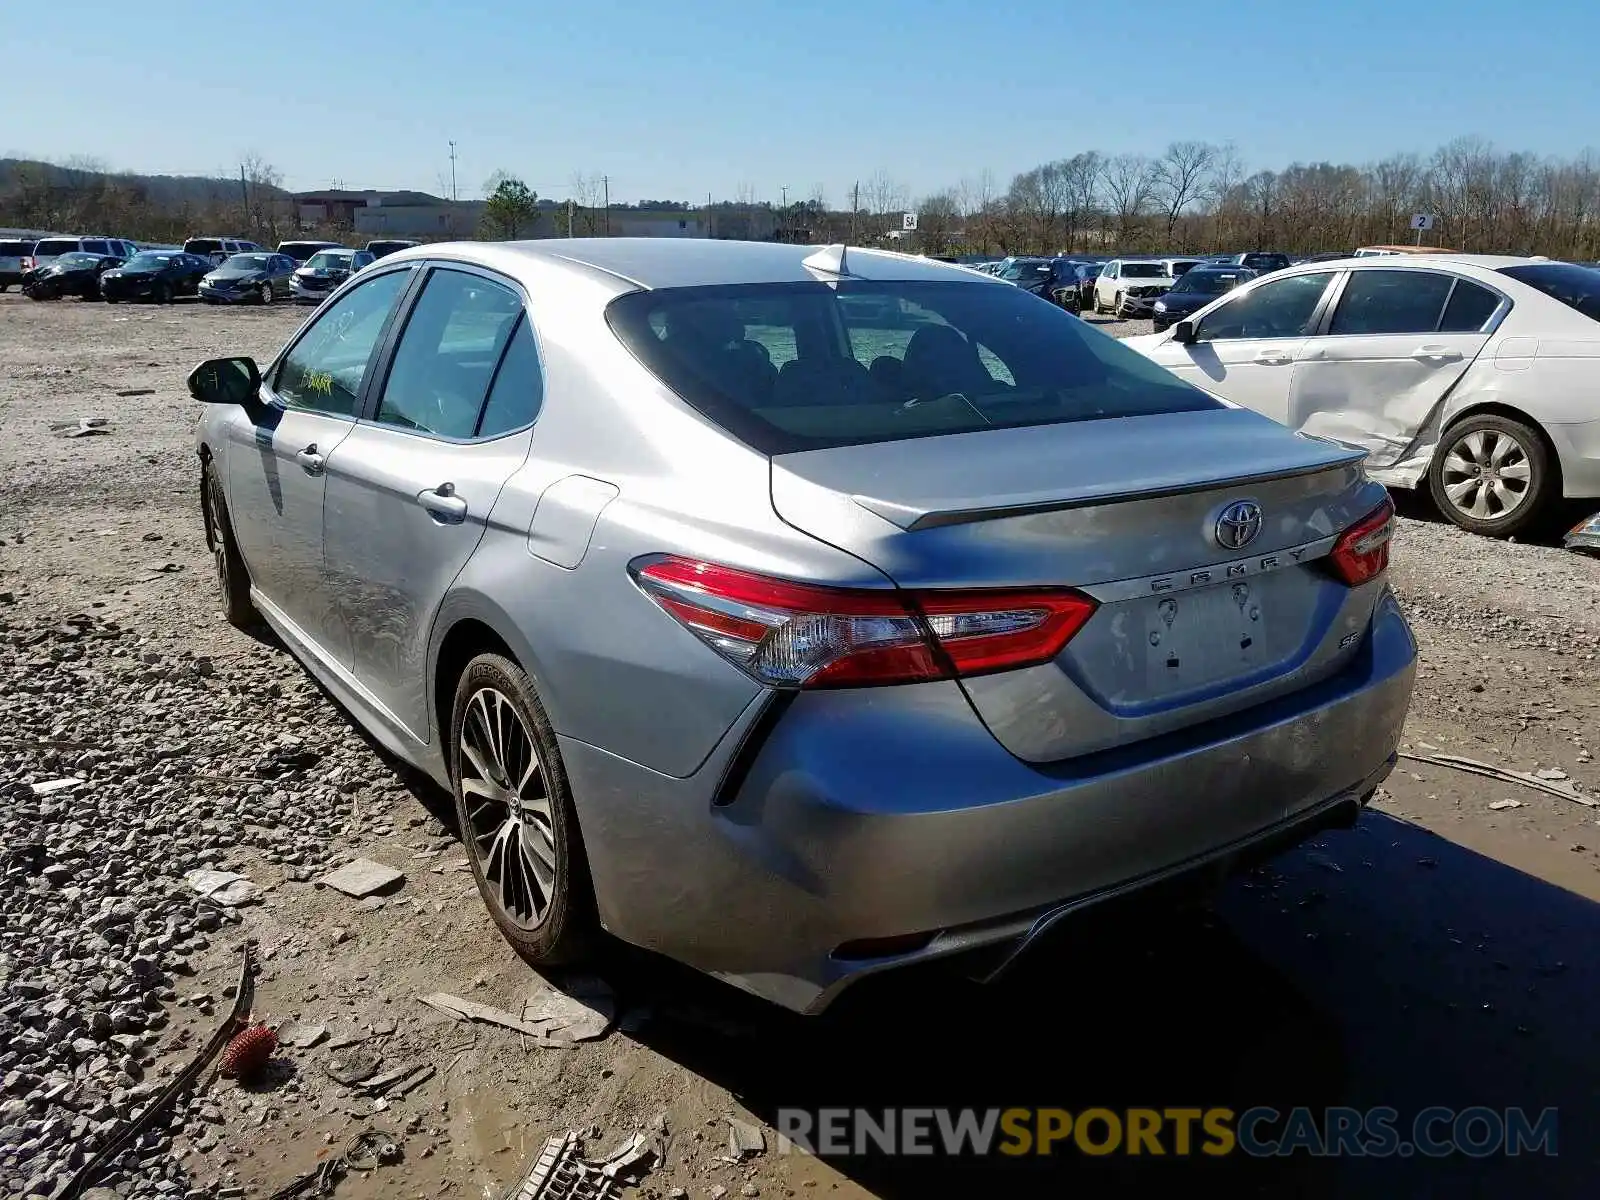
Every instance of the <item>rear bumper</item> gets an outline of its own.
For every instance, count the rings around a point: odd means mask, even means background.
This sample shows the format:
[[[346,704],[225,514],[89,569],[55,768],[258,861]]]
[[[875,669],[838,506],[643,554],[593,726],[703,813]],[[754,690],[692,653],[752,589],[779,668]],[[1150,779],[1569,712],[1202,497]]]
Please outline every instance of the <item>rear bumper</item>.
[[[1363,798],[1391,769],[1412,691],[1416,645],[1394,598],[1383,596],[1362,649],[1340,675],[1242,713],[1130,747],[1040,767],[1012,758],[987,731],[955,683],[799,695],[778,717],[748,712],[696,775],[681,780],[659,775],[583,743],[562,739],[562,752],[576,798],[603,922],[614,935],[673,957],[797,1011],[819,1012],[851,981],[876,971],[986,945],[1017,943],[1076,908],[1155,883],[1194,866],[1227,860],[1254,843],[1314,831],[1332,810]],[[834,954],[846,942],[931,934],[922,948],[895,958],[849,961]]]

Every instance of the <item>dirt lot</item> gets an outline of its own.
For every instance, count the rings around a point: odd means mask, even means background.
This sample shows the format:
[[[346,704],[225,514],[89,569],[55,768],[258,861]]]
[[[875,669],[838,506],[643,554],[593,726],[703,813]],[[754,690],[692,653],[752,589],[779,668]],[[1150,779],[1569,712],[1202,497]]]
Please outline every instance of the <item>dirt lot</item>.
[[[1328,835],[1232,885],[1212,915],[1172,922],[1141,911],[1100,918],[1053,941],[1004,983],[983,990],[934,969],[860,988],[823,1021],[799,1022],[673,967],[616,949],[597,968],[614,990],[624,1028],[572,1048],[539,1047],[504,1029],[454,1023],[415,997],[445,991],[515,1011],[542,983],[499,939],[477,900],[443,799],[378,755],[281,649],[236,632],[219,620],[199,516],[187,368],[217,352],[273,353],[304,310],[38,304],[0,295],[0,795],[6,840],[0,1018],[23,1020],[59,988],[61,1030],[122,971],[155,973],[121,1063],[89,1044],[51,1060],[73,1088],[46,1100],[48,1036],[0,1047],[0,1123],[31,1150],[0,1136],[0,1181],[23,1195],[56,1193],[42,1154],[75,1130],[74,1165],[189,1058],[226,1013],[244,939],[255,938],[263,961],[253,1006],[258,1020],[327,1026],[319,1046],[286,1049],[264,1085],[211,1081],[120,1175],[122,1195],[155,1195],[222,1182],[265,1197],[374,1124],[403,1143],[404,1162],[344,1181],[338,1196],[494,1197],[523,1174],[549,1134],[580,1129],[601,1150],[664,1119],[669,1150],[642,1195],[888,1195],[1111,1194],[1220,1174],[1240,1194],[1574,1194],[1595,1180],[1600,810],[1523,787],[1407,759],[1356,831]],[[939,1162],[777,1154],[730,1161],[726,1117],[766,1124],[783,1105],[1182,1105],[1561,1106],[1560,1159],[1230,1160],[1163,1164],[1119,1157]],[[1600,563],[1547,547],[1473,539],[1407,505],[1394,571],[1424,651],[1406,747],[1556,775],[1599,797]],[[379,905],[358,903],[309,880],[358,853],[405,871],[405,885]],[[358,1053],[436,1072],[402,1098],[376,1101],[326,1074]],[[261,901],[223,914],[195,904],[182,875],[197,866],[230,868],[265,890]],[[70,439],[52,425],[106,417],[109,433]],[[60,868],[40,876],[18,864],[34,844]],[[37,801],[30,784],[59,777],[79,781]],[[182,1166],[157,1190],[162,1154]]]

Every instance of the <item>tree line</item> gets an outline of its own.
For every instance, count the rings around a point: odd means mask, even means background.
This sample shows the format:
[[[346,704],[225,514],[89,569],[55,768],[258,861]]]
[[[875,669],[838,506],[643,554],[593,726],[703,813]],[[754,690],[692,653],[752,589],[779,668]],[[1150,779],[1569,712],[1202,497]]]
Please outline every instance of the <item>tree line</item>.
[[[1592,150],[1567,159],[1499,149],[1481,138],[1460,137],[1427,154],[1402,153],[1371,164],[1295,163],[1280,170],[1247,171],[1235,147],[1200,141],[1175,141],[1159,156],[1086,152],[1054,160],[1015,175],[1002,193],[985,174],[925,197],[917,205],[920,244],[931,253],[960,246],[972,252],[1047,253],[1082,251],[1197,251],[1255,248],[1301,253],[1348,250],[1361,245],[1411,243],[1411,215],[1424,212],[1437,218],[1426,242],[1472,253],[1536,254],[1589,261],[1600,259],[1600,157]]]
[[[1082,151],[1017,173],[1003,189],[987,170],[917,200],[885,170],[852,185],[836,205],[816,186],[806,198],[775,205],[746,184],[733,197],[702,205],[672,202],[686,211],[704,210],[715,228],[810,242],[893,243],[928,253],[1191,252],[1256,248],[1308,254],[1411,241],[1411,214],[1428,212],[1438,219],[1426,241],[1462,251],[1544,255],[1590,261],[1600,259],[1600,154],[1589,150],[1568,159],[1500,149],[1480,138],[1460,137],[1427,154],[1405,153],[1364,165],[1313,162],[1250,172],[1233,145],[1193,140],[1172,142],[1159,156]],[[176,241],[197,231],[226,230],[269,243],[303,232],[277,169],[258,158],[246,158],[238,179],[146,176],[110,173],[88,159],[59,164],[0,160],[0,226],[105,233],[151,241]],[[490,198],[478,236],[513,237],[604,234],[610,228],[601,177],[573,176],[570,206],[549,207],[514,176],[501,172],[485,186]],[[908,210],[919,216],[916,234],[896,238]]]

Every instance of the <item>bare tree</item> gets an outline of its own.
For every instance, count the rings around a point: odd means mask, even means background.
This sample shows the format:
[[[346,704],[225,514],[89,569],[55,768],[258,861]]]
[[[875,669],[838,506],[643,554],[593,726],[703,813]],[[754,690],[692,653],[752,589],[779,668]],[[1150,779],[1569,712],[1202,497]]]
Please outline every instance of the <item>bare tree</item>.
[[[1013,179],[1006,196],[1007,207],[1023,222],[1029,246],[1039,253],[1054,253],[1060,234],[1060,218],[1068,197],[1068,184],[1062,163],[1053,161],[1019,174]]]
[[[1147,157],[1134,154],[1122,154],[1108,159],[1103,176],[1108,207],[1115,221],[1114,239],[1118,248],[1125,248],[1131,244],[1142,218],[1149,210],[1153,196],[1154,180],[1153,165]]]
[[[1186,209],[1201,199],[1217,156],[1217,147],[1209,143],[1194,141],[1172,142],[1150,169],[1150,181],[1153,195],[1165,209],[1167,242],[1171,242],[1180,216]]]
[[[918,229],[915,240],[918,249],[925,253],[936,254],[947,252],[962,220],[960,207],[952,190],[947,190],[924,197],[917,203]]]
[[[861,186],[861,201],[867,212],[880,215],[904,211],[909,207],[909,191],[905,185],[889,176],[885,171],[880,169]]]

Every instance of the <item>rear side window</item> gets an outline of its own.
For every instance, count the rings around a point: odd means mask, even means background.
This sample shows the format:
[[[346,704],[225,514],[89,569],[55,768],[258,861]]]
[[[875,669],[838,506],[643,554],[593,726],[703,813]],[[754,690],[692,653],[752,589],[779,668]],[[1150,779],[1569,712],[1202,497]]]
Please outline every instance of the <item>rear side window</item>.
[[[182,246],[185,252],[203,256],[221,252],[223,248],[222,242],[215,239],[191,239]]]
[[[62,239],[44,239],[37,243],[34,252],[35,256],[42,257],[53,257],[81,250],[77,239]]]
[[[1600,321],[1600,270],[1568,263],[1539,263],[1501,268],[1500,273],[1519,281],[1596,321]]]
[[[18,257],[32,255],[34,243],[21,241],[0,241],[0,257]]]
[[[1214,408],[1217,402],[1106,335],[1022,290],[979,282],[844,282],[679,287],[631,293],[611,302],[606,315],[613,331],[646,367],[686,402],[760,452],[771,454],[955,433]]]
[[[441,269],[433,271],[408,318],[396,350],[375,419],[380,423],[450,438],[473,438],[493,378],[522,309],[521,298],[509,288],[465,272]]]
[[[1454,280],[1451,276],[1425,271],[1372,270],[1352,272],[1331,321],[1329,332],[1335,335],[1371,335],[1435,332]]]
[[[496,437],[531,424],[542,405],[542,378],[536,345],[525,314],[518,322],[495,376],[488,400],[478,426],[477,436],[483,438]]]
[[[1484,287],[1458,277],[1447,302],[1439,327],[1439,332],[1460,333],[1480,332],[1499,307],[1501,299],[1497,294]]]

